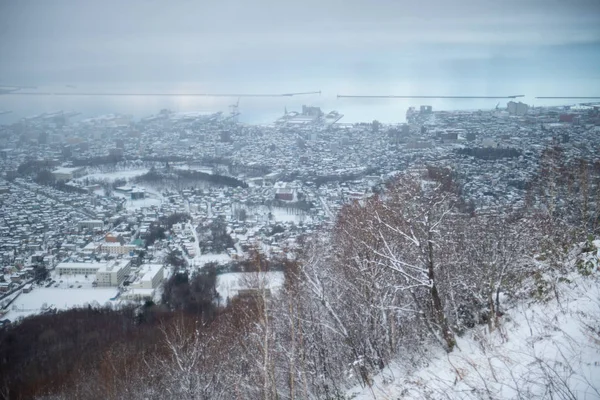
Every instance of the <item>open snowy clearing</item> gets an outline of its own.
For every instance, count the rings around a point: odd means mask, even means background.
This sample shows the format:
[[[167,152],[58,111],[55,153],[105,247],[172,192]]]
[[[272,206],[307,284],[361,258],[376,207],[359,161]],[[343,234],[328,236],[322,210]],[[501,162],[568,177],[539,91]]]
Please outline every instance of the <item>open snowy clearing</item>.
[[[179,165],[175,165],[174,164],[173,169],[177,170],[188,171],[196,171],[208,174],[212,174],[213,172],[212,168],[208,167],[199,166]]]
[[[373,388],[359,388],[349,391],[349,396],[354,399],[396,399],[400,398],[421,399],[522,399],[541,398],[600,399],[600,291],[598,279],[581,277],[575,273],[570,278],[574,283],[564,283],[558,286],[558,298],[545,303],[531,301],[517,305],[502,317],[501,327],[490,334],[484,326],[476,327],[457,340],[457,348],[448,355],[440,349],[428,360],[424,360],[426,367],[413,369],[400,359],[375,377]]]
[[[292,222],[298,225],[300,222],[307,223],[312,222],[312,217],[304,212],[293,209],[288,209],[281,207],[274,207],[261,206],[257,207],[253,207],[249,209],[249,213],[256,216],[259,221],[266,222]],[[271,218],[269,220],[269,213]]]
[[[54,288],[36,287],[29,293],[23,293],[12,303],[9,313],[4,317],[14,321],[23,317],[40,313],[47,307],[55,307],[56,309],[63,310],[75,307],[81,307],[88,304],[104,306],[110,299],[115,297],[118,293],[116,288]]]
[[[75,180],[80,181],[87,179],[92,180],[100,180],[104,181],[113,182],[119,179],[129,179],[146,174],[150,170],[147,168],[142,168],[138,169],[126,170],[112,172],[98,173],[92,173],[84,176],[81,178]]]
[[[133,211],[154,206],[158,207],[163,202],[159,199],[149,198],[144,198],[146,199],[127,200],[124,206],[128,210]]]
[[[199,255],[194,259],[197,264],[201,266],[207,263],[212,263],[225,264],[231,262],[231,257],[227,254],[223,253],[217,254],[209,253]]]
[[[221,302],[225,302],[227,298],[231,298],[236,296],[240,290],[251,288],[258,288],[263,287],[274,292],[283,286],[284,280],[284,274],[280,271],[273,271],[264,273],[242,272],[225,273],[217,276],[217,291],[221,297]]]
[[[55,272],[51,272],[51,278],[56,281],[50,286],[62,289],[68,289],[72,285],[75,289],[80,287],[86,289],[93,289],[93,284],[96,280],[96,274],[85,276],[87,275],[66,275],[68,274],[61,275]]]
[[[132,211],[146,207],[159,206],[162,202],[162,194],[153,191],[147,187],[142,185],[136,185],[136,187],[142,188],[145,190],[146,196],[145,198],[141,199],[132,200],[130,194],[114,191],[110,196],[126,199],[126,201],[124,205],[126,209]],[[103,190],[98,192],[103,193]]]

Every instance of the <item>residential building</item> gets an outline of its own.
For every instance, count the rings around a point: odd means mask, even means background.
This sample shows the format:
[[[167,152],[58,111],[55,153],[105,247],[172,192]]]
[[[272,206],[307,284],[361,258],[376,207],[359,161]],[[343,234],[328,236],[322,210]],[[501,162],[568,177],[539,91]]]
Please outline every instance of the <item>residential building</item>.
[[[275,199],[285,201],[294,201],[296,194],[296,188],[286,183],[277,183],[274,187],[275,195]]]
[[[140,188],[135,188],[130,192],[131,200],[145,199],[145,190]]]
[[[101,220],[83,220],[78,222],[78,228],[81,230],[91,230],[95,231],[104,229],[104,222]]]
[[[95,242],[91,242],[86,245],[86,246],[82,248],[82,253],[87,254],[92,254],[101,252],[102,244],[103,243]]]
[[[122,157],[123,155],[123,149],[121,148],[112,148],[114,149],[109,149],[109,156],[114,157]]]
[[[110,232],[105,235],[105,242],[110,243],[122,243],[122,237],[119,235],[112,232]]]
[[[510,101],[507,105],[507,109],[510,115],[522,116],[527,114],[529,106],[526,103]]]
[[[121,255],[128,254],[136,249],[136,245],[126,244],[122,244],[118,242],[110,242],[106,243],[102,243],[100,252],[116,255]]]
[[[56,267],[56,272],[61,275],[92,275],[96,273],[103,263],[96,262],[82,263],[72,262],[65,262],[59,263]]]
[[[158,287],[164,278],[164,269],[162,265],[158,264],[145,264],[140,267],[140,276],[138,280],[131,285],[129,285],[133,288],[146,289],[154,289]]]
[[[125,277],[129,274],[130,270],[131,260],[127,259],[123,259],[119,260],[113,260],[103,265],[97,270],[96,275],[97,286],[118,286],[124,281]]]

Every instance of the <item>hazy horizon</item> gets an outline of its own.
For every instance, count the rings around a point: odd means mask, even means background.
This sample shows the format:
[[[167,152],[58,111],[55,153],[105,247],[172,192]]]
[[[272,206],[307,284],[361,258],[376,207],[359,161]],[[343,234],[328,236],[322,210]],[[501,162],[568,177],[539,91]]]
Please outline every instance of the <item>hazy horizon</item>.
[[[372,119],[394,122],[398,112],[403,119],[406,107],[424,103],[420,101],[389,100],[365,101],[335,99],[336,94],[466,95],[528,95],[522,100],[531,104],[562,104],[566,102],[536,102],[532,96],[600,96],[600,3],[596,1],[508,1],[502,2],[468,1],[452,4],[438,0],[422,5],[412,2],[382,1],[375,4],[363,0],[292,3],[269,1],[250,3],[235,1],[179,1],[166,3],[155,0],[88,2],[61,0],[51,2],[0,0],[0,84],[36,86],[41,90],[131,92],[283,93],[321,90],[324,95],[277,99],[241,99],[242,121],[261,122],[306,103],[346,113],[345,121]],[[224,111],[237,99],[201,98],[20,97],[0,95],[0,110],[13,110],[0,121],[58,109],[75,110],[88,114],[119,112],[140,116],[152,114],[165,107],[181,111]],[[459,109],[494,108],[498,101],[434,101],[427,101],[436,108]]]

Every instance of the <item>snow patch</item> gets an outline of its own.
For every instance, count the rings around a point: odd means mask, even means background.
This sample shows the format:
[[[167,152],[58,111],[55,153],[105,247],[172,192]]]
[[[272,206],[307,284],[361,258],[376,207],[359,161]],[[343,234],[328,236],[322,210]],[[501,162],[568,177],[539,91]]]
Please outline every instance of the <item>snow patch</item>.
[[[118,294],[117,288],[55,288],[35,287],[30,293],[23,293],[14,301],[10,307],[10,311],[3,317],[14,321],[27,316],[38,314],[51,307],[55,308],[58,310],[64,310],[76,307],[82,307],[88,304],[98,305],[103,306]]]
[[[523,302],[511,309],[503,316],[500,328],[490,332],[484,327],[477,327],[458,339],[456,349],[449,355],[440,350],[427,361],[424,368],[413,370],[399,359],[375,378],[372,389],[355,388],[349,392],[353,399],[386,399],[399,398],[422,399],[440,398],[463,399],[571,398],[578,399],[599,399],[600,393],[600,279],[574,274],[558,286],[558,297],[548,302]]]
[[[237,272],[221,274],[217,276],[217,291],[221,297],[221,301],[225,302],[227,298],[232,298],[236,296],[240,290],[262,287],[268,289],[272,292],[275,292],[284,285],[284,275],[282,271],[260,272]]]

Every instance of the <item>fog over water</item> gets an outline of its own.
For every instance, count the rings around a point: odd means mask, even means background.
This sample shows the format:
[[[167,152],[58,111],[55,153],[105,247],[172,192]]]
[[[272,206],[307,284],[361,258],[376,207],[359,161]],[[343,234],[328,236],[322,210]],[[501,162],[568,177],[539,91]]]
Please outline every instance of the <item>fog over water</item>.
[[[508,100],[473,100],[337,99],[336,94],[453,95],[497,96],[526,94],[522,101],[535,105],[567,104],[572,101],[536,101],[533,96],[600,96],[600,1],[469,1],[451,2],[433,0],[424,5],[417,2],[352,0],[289,2],[262,0],[257,2],[225,1],[178,1],[166,3],[156,0],[89,2],[58,0],[52,2],[0,0],[0,85],[32,85],[45,92],[176,93],[278,93],[322,91],[322,95],[276,98],[241,98],[242,122],[269,122],[287,110],[297,110],[304,104],[319,106],[325,111],[336,109],[347,116],[341,121],[350,122],[376,119],[386,122],[403,121],[407,107],[430,103],[436,109],[486,109]],[[13,110],[0,118],[0,123],[43,112],[74,109],[86,116],[115,112],[142,117],[166,108],[176,111],[226,111],[237,98],[158,97],[26,96],[0,95],[0,110]]]

